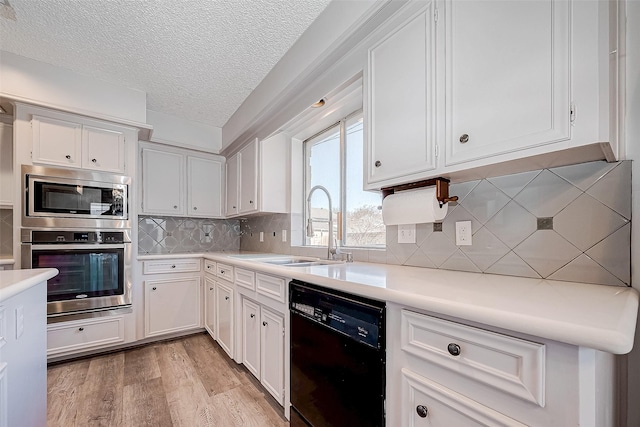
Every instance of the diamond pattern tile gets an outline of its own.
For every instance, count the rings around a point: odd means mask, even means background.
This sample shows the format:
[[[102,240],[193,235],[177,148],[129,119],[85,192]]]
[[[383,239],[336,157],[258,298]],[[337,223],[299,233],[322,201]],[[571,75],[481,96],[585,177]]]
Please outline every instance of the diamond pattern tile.
[[[544,170],[534,179],[513,199],[530,212],[537,217],[553,217],[581,194],[580,190],[563,179],[548,170]]]
[[[511,198],[515,197],[522,189],[538,175],[542,171],[538,170],[536,171],[531,171],[522,173],[490,178],[487,180]]]
[[[550,169],[550,171],[566,180],[581,190],[585,191],[605,175],[613,168],[616,166],[616,163],[609,163],[604,160],[580,164],[560,167]]]
[[[624,286],[625,284],[585,254],[581,255],[551,275],[548,279],[570,281],[578,281],[588,283],[608,285]]]
[[[504,275],[537,278],[541,278],[539,274],[525,262],[512,251],[511,251],[485,271],[487,273]]]
[[[481,271],[484,271],[509,252],[509,248],[503,243],[485,227],[483,227],[474,234],[473,234],[471,246],[461,246],[460,249]]]
[[[468,211],[483,225],[510,201],[509,197],[487,180],[483,180],[459,204]]]
[[[239,222],[235,220],[188,219],[168,217],[140,217],[138,223],[138,253],[143,254],[156,254],[202,252],[211,251],[240,250]]]
[[[631,242],[631,224],[627,224],[584,253],[592,259],[613,274],[625,284],[630,285],[631,281],[631,260],[628,254]]]
[[[575,246],[584,251],[603,239],[627,223],[627,220],[617,213],[604,205],[587,194],[582,194],[558,214],[554,219],[554,230],[556,231]]]
[[[537,219],[530,213],[516,202],[511,201],[493,217],[486,223],[487,229],[497,236],[503,242],[510,248],[514,248],[537,230]]]
[[[627,161],[620,163],[588,189],[587,193],[607,206],[628,219],[631,219],[631,162]]]
[[[439,268],[453,253],[457,251],[457,247],[456,246],[445,233],[439,232],[438,233],[434,233],[420,246],[420,250]]]
[[[458,196],[458,203],[465,199],[468,194],[482,181],[476,180],[467,182],[450,184],[449,193],[452,196]]]
[[[440,268],[450,270],[462,271],[473,272],[482,272],[462,251],[458,250],[442,264]]]
[[[563,266],[567,264],[581,253],[578,249],[553,230],[538,230],[514,249],[514,253],[520,257],[540,275],[545,278]]]

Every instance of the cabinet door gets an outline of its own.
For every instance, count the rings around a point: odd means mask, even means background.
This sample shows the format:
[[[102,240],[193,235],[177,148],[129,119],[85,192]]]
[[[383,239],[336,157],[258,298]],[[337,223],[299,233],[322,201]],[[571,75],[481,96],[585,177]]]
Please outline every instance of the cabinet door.
[[[82,124],[44,117],[34,115],[31,122],[32,124],[33,148],[32,157],[34,163],[40,163],[77,168],[81,167],[81,150]]]
[[[238,153],[228,159],[226,165],[226,215],[229,216],[234,215],[238,213],[239,173],[240,159],[240,153]]]
[[[242,361],[247,368],[256,378],[260,379],[260,341],[261,337],[260,328],[260,307],[255,303],[247,299],[242,299],[242,354],[243,352]]]
[[[367,182],[370,188],[380,188],[385,183],[435,168],[435,103],[435,41],[433,17],[434,2],[432,0],[398,24],[397,29],[371,48],[368,54],[368,69],[367,128],[368,132],[366,160]]]
[[[161,151],[145,147],[142,151],[142,191],[143,199],[142,212],[150,214],[185,215],[184,180],[184,155]]]
[[[257,211],[258,207],[257,194],[258,162],[258,141],[256,140],[244,148],[240,152],[240,160],[239,179],[240,183],[239,206],[239,213],[245,213]]]
[[[189,156],[187,160],[188,180],[188,216],[217,217],[222,217],[222,187],[223,183],[222,174],[223,162],[219,159],[213,159],[193,157]]]
[[[570,139],[570,12],[571,2],[559,0],[545,2],[529,1],[461,1],[447,0],[445,4],[446,29],[445,42],[446,119],[445,138],[447,149],[446,164],[450,165]]]
[[[145,312],[146,316],[145,331],[147,337],[201,327],[200,302],[201,289],[199,276],[194,278],[179,278],[145,281]]]
[[[82,133],[82,168],[109,172],[124,173],[125,167],[125,137],[123,132],[84,125]]]
[[[283,405],[284,393],[284,320],[282,316],[263,308],[261,314],[261,383],[276,400],[279,404]]]
[[[215,281],[206,274],[205,273],[204,286],[205,286],[204,290],[205,306],[204,321],[205,327],[211,336],[215,339]]]
[[[215,296],[216,306],[216,330],[216,339],[219,344],[228,355],[233,358],[234,345],[233,322],[233,290],[230,288],[220,283],[216,282],[216,292]]]
[[[10,208],[13,204],[14,195],[13,164],[13,127],[4,123],[0,123],[0,207],[9,206]]]

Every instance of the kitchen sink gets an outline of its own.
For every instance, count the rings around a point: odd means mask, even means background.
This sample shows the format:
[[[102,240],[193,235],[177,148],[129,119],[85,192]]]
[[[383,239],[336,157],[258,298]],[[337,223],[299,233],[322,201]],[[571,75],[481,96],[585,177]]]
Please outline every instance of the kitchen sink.
[[[316,258],[273,258],[275,259],[260,260],[260,262],[287,267],[306,267],[319,265],[323,265],[338,264],[343,263],[343,261],[325,260]]]

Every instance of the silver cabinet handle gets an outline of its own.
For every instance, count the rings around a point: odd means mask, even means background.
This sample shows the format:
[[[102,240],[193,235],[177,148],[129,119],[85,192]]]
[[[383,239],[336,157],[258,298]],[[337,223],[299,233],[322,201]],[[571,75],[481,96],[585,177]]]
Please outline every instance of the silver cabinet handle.
[[[267,326],[269,324],[265,321],[262,322],[263,326]]]
[[[96,160],[95,158],[91,160],[94,164],[97,163],[97,158]]]
[[[197,210],[197,207],[194,207],[193,209],[194,211]]]
[[[449,353],[453,356],[459,356],[461,353],[461,349],[459,345],[455,343],[450,343],[447,348]]]
[[[225,296],[225,300],[229,300],[229,296]]]
[[[251,200],[248,202],[251,204],[253,204],[253,201]]]
[[[174,269],[176,268],[176,265],[172,265],[171,268]]]
[[[177,205],[174,205],[173,208],[176,209],[178,208]]]
[[[250,314],[250,318],[255,318],[255,314]]]
[[[374,167],[380,167],[381,165],[381,161],[377,160],[379,161],[375,161],[374,165],[376,166]]]
[[[66,155],[65,158],[69,160],[71,159],[71,156],[70,155]]]
[[[157,290],[157,287],[153,287],[152,290],[155,290],[153,291]]]
[[[209,290],[212,291],[213,291],[213,287],[210,287]]]
[[[79,327],[78,330],[79,331],[81,332],[84,331],[84,327]]]
[[[469,140],[469,135],[467,134],[462,134],[459,139],[460,143],[467,143]]]

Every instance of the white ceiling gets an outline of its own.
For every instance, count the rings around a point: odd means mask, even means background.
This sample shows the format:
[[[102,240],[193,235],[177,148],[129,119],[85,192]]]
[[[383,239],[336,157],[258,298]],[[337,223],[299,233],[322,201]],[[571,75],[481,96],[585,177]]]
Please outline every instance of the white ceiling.
[[[33,59],[72,70],[79,73],[146,92],[148,109],[221,127],[284,54],[327,5],[329,0],[0,0],[0,6],[6,8],[7,1],[15,12],[15,21],[5,12],[0,17],[0,49]]]

